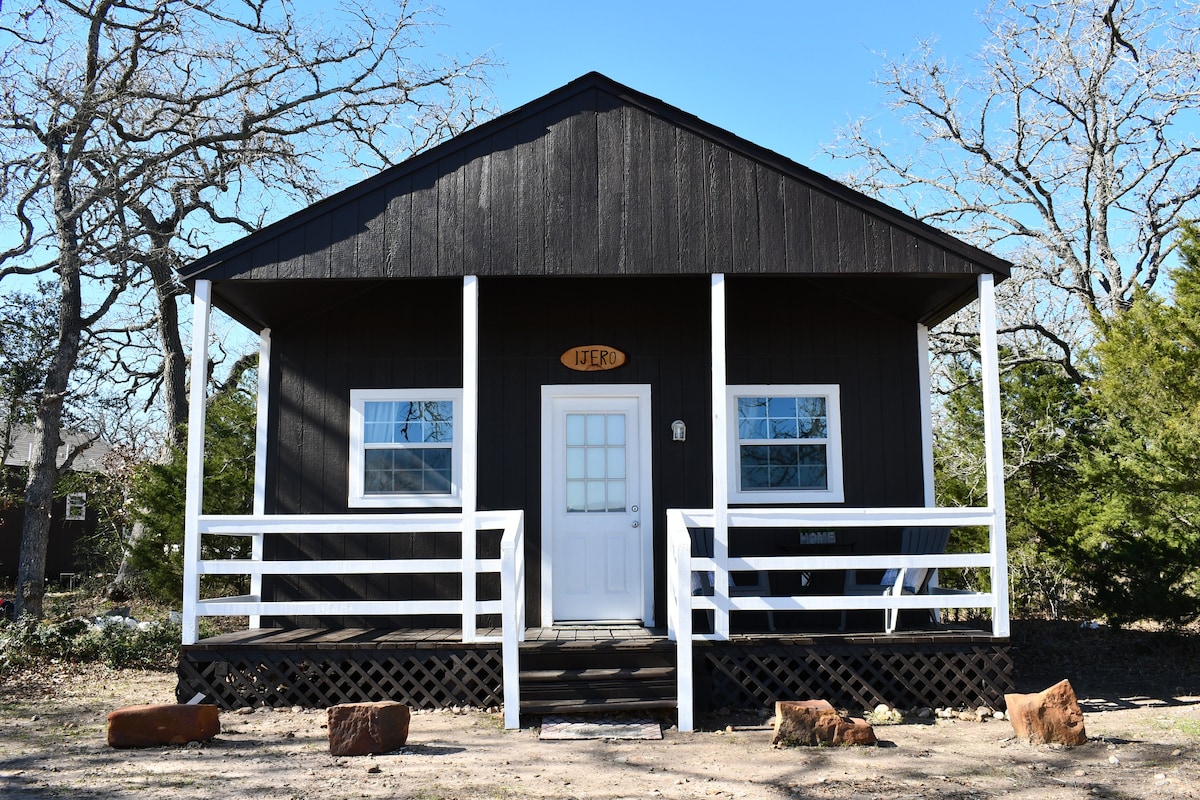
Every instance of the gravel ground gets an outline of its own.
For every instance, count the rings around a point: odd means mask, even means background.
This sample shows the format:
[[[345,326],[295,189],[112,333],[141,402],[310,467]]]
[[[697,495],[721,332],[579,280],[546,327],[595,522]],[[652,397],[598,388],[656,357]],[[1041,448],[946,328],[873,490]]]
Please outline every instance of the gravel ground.
[[[173,701],[173,674],[74,666],[57,666],[0,680],[0,798],[290,799],[329,798],[853,798],[1167,798],[1200,796],[1200,697],[1151,688],[1153,673],[1143,672],[1144,691],[1121,686],[1102,693],[1079,691],[1090,742],[1074,749],[1018,743],[1006,721],[923,720],[876,727],[880,747],[773,750],[766,717],[749,715],[702,720],[704,730],[683,734],[665,725],[663,741],[539,741],[536,727],[505,732],[500,715],[476,711],[415,713],[407,746],[398,753],[339,759],[329,755],[323,710],[290,710],[221,714],[222,734],[204,745],[117,751],[106,745],[106,712],[125,705]]]

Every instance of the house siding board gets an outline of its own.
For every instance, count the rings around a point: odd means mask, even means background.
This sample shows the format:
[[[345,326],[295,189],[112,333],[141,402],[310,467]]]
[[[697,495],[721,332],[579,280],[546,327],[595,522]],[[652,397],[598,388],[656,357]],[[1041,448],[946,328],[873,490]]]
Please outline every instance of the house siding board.
[[[677,127],[660,118],[649,118],[650,138],[649,168],[650,182],[648,195],[650,203],[650,257],[643,261],[649,273],[668,274],[680,271],[680,254],[679,209],[683,205],[692,201],[691,194],[682,194],[677,178],[678,154]]]
[[[705,172],[704,165],[704,142],[697,135],[685,130],[676,130],[676,196],[685,199],[678,203],[675,216],[679,246],[679,268],[681,272],[704,274],[708,269],[706,211],[702,193],[697,191],[697,187],[703,186]]]
[[[280,239],[270,239],[255,247],[249,254],[249,261],[256,266],[252,268],[256,280],[275,280],[278,276],[280,257]]]
[[[883,224],[881,220],[871,215],[864,215],[865,271],[873,273],[888,273],[896,271],[896,264],[892,252],[892,241],[889,228]]]
[[[546,197],[545,244],[545,273],[551,275],[586,274],[590,272],[586,264],[572,264],[572,234],[574,225],[578,224],[572,194],[575,160],[573,134],[582,133],[582,128],[568,111],[559,111],[548,121],[545,139],[545,173],[544,177]]]
[[[707,271],[714,273],[728,272],[732,270],[732,240],[733,236],[730,185],[730,152],[713,141],[705,141],[703,146],[707,183],[707,190],[704,197],[707,246],[705,252]]]
[[[755,178],[758,189],[757,193],[759,234],[758,238],[757,271],[771,273],[794,271],[796,267],[788,262],[787,241],[785,226],[786,212],[784,182],[780,174],[761,165],[755,165]]]
[[[626,219],[625,211],[629,173],[627,168],[625,130],[625,117],[621,106],[599,102],[596,112],[597,174],[597,272],[606,275],[622,274],[626,271],[625,256],[623,245]]]
[[[360,198],[334,209],[330,216],[329,274],[332,276],[353,275],[357,277],[368,277],[375,276],[375,265],[366,259],[359,260],[356,248],[358,240],[369,237],[359,227],[359,210],[365,198]]]
[[[639,109],[627,108],[624,114],[622,149],[623,153],[623,174],[625,210],[622,222],[620,247],[623,273],[634,275],[652,274],[657,266],[652,256],[652,248],[647,246],[652,242],[654,205],[653,200],[652,172],[651,117]]]
[[[441,173],[437,182],[437,206],[436,239],[437,249],[434,265],[434,274],[440,277],[460,276],[464,274],[464,236],[465,154],[458,150],[439,162]]]
[[[755,163],[744,157],[733,154],[730,158],[730,203],[732,244],[730,272],[736,274],[747,274],[761,272],[761,265],[759,249],[760,221],[759,189],[755,167]]]
[[[838,203],[836,216],[837,254],[837,273],[859,273],[868,271],[865,216],[860,210]]]
[[[571,193],[569,205],[572,209],[570,255],[567,274],[595,274],[599,272],[598,255],[599,179],[596,92],[578,95],[572,102],[570,150],[571,154]]]
[[[302,258],[302,277],[319,279],[331,277],[330,268],[330,253],[332,238],[332,215],[327,214],[310,219],[303,227],[304,247]]]
[[[288,230],[277,237],[278,249],[276,268],[276,277],[281,280],[292,280],[304,277],[304,261],[305,241],[303,228],[299,227]]]
[[[387,215],[388,200],[386,187],[381,187],[359,199],[358,205],[357,222],[358,234],[355,238],[355,252],[356,264],[349,265],[348,269],[351,274],[357,274],[367,278],[383,278],[388,276],[386,253],[388,236]]]
[[[490,229],[479,274],[483,276],[514,274],[518,263],[519,216],[518,173],[518,139],[516,126],[509,126],[492,137],[492,149],[490,153],[489,213]]]
[[[491,200],[492,162],[491,153],[493,146],[489,140],[482,140],[467,148],[465,162],[461,170],[463,179],[462,214],[462,260],[459,274],[482,274],[486,266],[487,252],[492,247],[493,237]]]
[[[384,228],[386,235],[384,251],[385,267],[385,276],[393,278],[405,278],[411,276],[411,242],[413,225],[412,202],[412,180],[410,176],[404,176],[387,186],[386,193],[387,199]]]
[[[841,271],[840,264],[839,235],[837,205],[833,198],[822,192],[810,191],[810,221],[813,250],[812,273],[836,273]]]
[[[438,164],[434,163],[422,168],[412,175],[412,204],[409,275],[414,278],[430,278],[438,275],[439,237],[439,191]]]
[[[539,116],[521,121],[519,125],[519,143],[517,147],[517,174],[518,214],[515,274],[524,275],[541,275],[546,273],[546,239],[549,214],[547,204],[546,163],[547,138],[545,121]]]
[[[818,271],[814,262],[813,225],[812,220],[811,193],[807,186],[784,178],[782,184],[784,211],[783,223],[784,235],[781,241],[785,250],[786,273],[813,273]],[[771,241],[764,235],[764,244]]]

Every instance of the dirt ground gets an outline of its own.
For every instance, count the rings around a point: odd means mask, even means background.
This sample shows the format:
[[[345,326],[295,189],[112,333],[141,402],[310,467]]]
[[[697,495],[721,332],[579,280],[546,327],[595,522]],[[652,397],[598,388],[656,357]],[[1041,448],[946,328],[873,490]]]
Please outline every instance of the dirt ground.
[[[500,715],[476,711],[415,713],[407,746],[397,753],[340,759],[329,756],[324,711],[290,710],[221,713],[222,734],[204,745],[117,751],[106,746],[106,712],[127,704],[174,701],[174,675],[64,665],[0,680],[0,798],[294,799],[325,798],[890,798],[1165,798],[1200,797],[1200,666],[1192,640],[1186,648],[1162,648],[1154,639],[1110,641],[1090,649],[1074,639],[1092,634],[1057,635],[1036,649],[1014,632],[1019,689],[1031,692],[1066,676],[1077,686],[1090,742],[1072,749],[1016,742],[1006,721],[916,720],[876,727],[880,747],[773,750],[766,713],[703,718],[696,733],[679,733],[666,722],[662,741],[540,741],[537,727],[505,732]]]

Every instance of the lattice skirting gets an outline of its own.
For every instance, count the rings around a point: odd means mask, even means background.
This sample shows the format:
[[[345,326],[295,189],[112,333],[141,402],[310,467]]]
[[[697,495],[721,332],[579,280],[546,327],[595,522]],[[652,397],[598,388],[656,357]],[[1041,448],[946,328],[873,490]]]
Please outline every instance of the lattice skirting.
[[[251,706],[322,708],[343,703],[394,700],[416,708],[438,708],[459,705],[486,707],[502,704],[502,660],[499,648],[414,650],[299,650],[281,651],[259,650],[195,651],[182,649],[178,669],[177,697],[183,703],[199,692],[223,709]]]
[[[870,709],[883,702],[898,708],[1004,706],[1004,693],[1013,691],[1013,665],[1008,642],[960,643],[866,645],[853,643],[787,646],[777,645],[753,646],[719,643],[697,648],[697,703],[701,706],[709,697],[713,708],[754,708],[773,705],[776,700],[820,698],[847,709]]]

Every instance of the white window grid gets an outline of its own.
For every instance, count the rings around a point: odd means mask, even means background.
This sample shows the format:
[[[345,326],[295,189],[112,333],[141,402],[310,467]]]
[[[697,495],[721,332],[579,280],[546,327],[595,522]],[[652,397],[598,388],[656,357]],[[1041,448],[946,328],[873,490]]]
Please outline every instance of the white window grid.
[[[841,446],[840,401],[839,385],[834,384],[772,384],[768,385],[737,385],[728,387],[728,412],[729,462],[728,466],[729,498],[731,502],[751,504],[812,503],[844,502],[844,493]],[[741,445],[769,445],[792,444],[821,446],[825,448],[826,486],[822,488],[799,488],[791,489],[769,488],[742,488]],[[748,397],[781,398],[822,398],[825,402],[826,428],[824,437],[770,438],[741,439],[739,428],[738,399]]]
[[[378,508],[452,507],[461,506],[462,442],[459,427],[461,416],[462,390],[457,388],[447,389],[352,389],[350,395],[349,478],[348,506]],[[444,493],[389,492],[368,492],[365,483],[366,453],[370,450],[384,449],[395,450],[416,450],[449,446],[451,453],[451,489]],[[368,444],[365,440],[365,407],[368,402],[442,402],[451,404],[451,442],[397,442]]]

